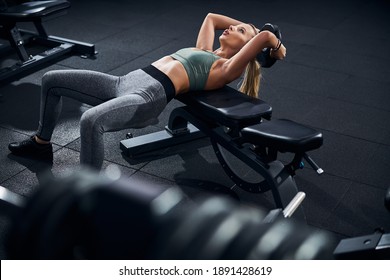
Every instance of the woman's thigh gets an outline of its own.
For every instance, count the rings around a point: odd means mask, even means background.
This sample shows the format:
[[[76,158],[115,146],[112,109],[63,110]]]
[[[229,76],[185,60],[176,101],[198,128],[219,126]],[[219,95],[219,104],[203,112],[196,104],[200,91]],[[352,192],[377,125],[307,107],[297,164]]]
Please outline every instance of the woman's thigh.
[[[118,86],[120,81],[120,77],[95,71],[85,70],[55,70],[47,72],[43,77],[42,82],[42,93],[44,94],[51,92],[58,96],[66,96],[84,103],[95,106],[115,97],[118,95]]]

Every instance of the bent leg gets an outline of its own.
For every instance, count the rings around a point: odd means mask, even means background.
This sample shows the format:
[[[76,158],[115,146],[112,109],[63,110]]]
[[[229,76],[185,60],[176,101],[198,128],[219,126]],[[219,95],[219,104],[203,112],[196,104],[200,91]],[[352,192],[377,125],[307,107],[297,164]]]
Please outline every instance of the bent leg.
[[[39,126],[36,135],[43,140],[50,141],[53,132],[61,111],[62,105],[62,95],[93,106],[100,104],[116,96],[118,91],[117,88],[121,77],[106,74],[94,71],[84,70],[56,70],[47,72],[42,79],[41,101]]]
[[[135,93],[117,97],[88,110],[82,115],[80,123],[81,145],[81,151],[80,160],[81,164],[88,165],[95,168],[100,169],[102,165],[104,157],[104,150],[103,133],[105,132],[121,130],[127,128],[139,128],[156,123],[158,116],[164,108],[166,104],[165,94],[161,96],[164,98],[158,98],[153,100],[147,99],[139,94]]]

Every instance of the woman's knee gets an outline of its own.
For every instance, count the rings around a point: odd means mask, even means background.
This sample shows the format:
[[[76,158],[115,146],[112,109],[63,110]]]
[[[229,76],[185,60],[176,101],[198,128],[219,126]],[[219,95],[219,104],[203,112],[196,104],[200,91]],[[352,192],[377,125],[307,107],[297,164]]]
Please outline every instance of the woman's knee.
[[[59,81],[60,80],[64,79],[65,75],[65,72],[62,70],[52,70],[45,73],[42,78],[42,86],[49,85],[57,85]]]
[[[42,92],[43,96],[48,95],[57,95],[57,89],[63,87],[64,83],[67,79],[67,76],[65,70],[53,70],[45,73],[42,78]]]
[[[103,126],[100,122],[101,118],[99,118],[99,114],[97,110],[93,107],[82,114],[80,121],[80,131],[81,135],[94,134],[93,135],[98,134],[102,134],[103,132]],[[91,135],[87,138],[91,138]]]

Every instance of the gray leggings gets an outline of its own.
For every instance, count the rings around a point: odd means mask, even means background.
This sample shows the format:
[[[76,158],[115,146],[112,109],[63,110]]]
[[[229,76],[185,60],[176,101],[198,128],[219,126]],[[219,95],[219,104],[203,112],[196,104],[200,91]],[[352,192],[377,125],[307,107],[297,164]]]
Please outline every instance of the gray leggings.
[[[117,131],[128,128],[141,128],[158,122],[157,118],[167,104],[167,100],[164,88],[159,81],[139,69],[120,77],[93,71],[83,70],[59,70],[47,72],[43,77],[42,84],[40,118],[37,136],[44,140],[50,141],[54,129],[61,111],[62,103],[62,96],[66,96],[84,103],[94,106],[83,113],[80,122],[81,150],[80,163],[96,168],[101,168],[104,156],[103,132]]]

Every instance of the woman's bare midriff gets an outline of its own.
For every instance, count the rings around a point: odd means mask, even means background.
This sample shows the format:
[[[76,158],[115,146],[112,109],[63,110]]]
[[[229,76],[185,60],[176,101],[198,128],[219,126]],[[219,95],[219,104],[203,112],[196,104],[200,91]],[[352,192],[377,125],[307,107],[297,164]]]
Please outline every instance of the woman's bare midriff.
[[[178,61],[169,56],[166,56],[152,63],[152,65],[168,76],[172,82],[175,88],[176,94],[184,93],[189,91],[189,79],[186,71],[183,65]],[[215,61],[210,71],[209,77],[204,90],[208,90],[215,89],[224,86],[226,82],[222,80],[220,70],[221,72],[221,65],[224,63],[225,59],[220,59]]]
[[[152,63],[152,65],[168,76],[172,82],[175,88],[176,94],[181,94],[179,93],[187,92],[189,89],[189,81],[188,76],[184,67],[180,62],[176,60],[169,56],[166,56]]]

